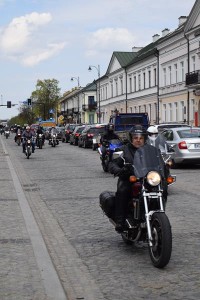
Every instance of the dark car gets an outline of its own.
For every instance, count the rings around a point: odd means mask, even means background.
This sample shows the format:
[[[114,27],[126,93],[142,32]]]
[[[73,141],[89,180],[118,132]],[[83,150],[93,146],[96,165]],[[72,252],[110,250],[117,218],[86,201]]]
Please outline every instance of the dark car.
[[[57,131],[57,136],[58,140],[62,141],[62,133],[64,129],[64,127],[62,126],[57,126],[55,127]]]
[[[74,130],[70,135],[69,143],[72,145],[76,145],[74,146],[78,145],[78,140],[80,135],[85,128],[85,125],[79,125],[81,126],[76,126]]]
[[[70,135],[74,130],[77,125],[75,124],[67,124],[65,127],[64,137],[63,135],[62,137],[62,141],[65,141],[67,143],[69,142],[70,136]]]
[[[93,139],[94,137],[100,135],[98,134],[104,133],[105,128],[97,125],[93,125],[84,129],[79,137],[78,144],[79,147],[90,148],[92,148],[93,143]]]

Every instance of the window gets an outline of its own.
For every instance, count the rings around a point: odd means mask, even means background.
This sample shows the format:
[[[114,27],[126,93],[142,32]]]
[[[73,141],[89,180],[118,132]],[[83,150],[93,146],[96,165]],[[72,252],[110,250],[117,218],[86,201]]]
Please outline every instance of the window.
[[[156,86],[157,80],[157,71],[155,67],[154,72],[154,86]]]
[[[166,81],[166,68],[163,68],[163,86],[166,86],[167,82]]]
[[[94,96],[88,96],[88,105],[93,105],[95,101]]]
[[[151,85],[151,71],[149,69],[148,73],[149,87],[150,89]]]
[[[151,122],[151,104],[148,104],[148,111],[149,119]]]
[[[169,103],[169,121],[172,121],[172,103]]]
[[[113,83],[111,83],[111,98],[113,98]]]
[[[130,93],[132,93],[132,78],[130,76],[129,81]]]
[[[174,79],[176,84],[178,81],[178,73],[177,64],[174,64],[174,69],[175,75]]]
[[[133,111],[132,107],[130,107],[130,113],[134,112]]]
[[[121,86],[121,96],[123,93],[123,79],[120,80]]]
[[[134,76],[134,91],[135,93],[137,89],[136,86],[136,76]]]
[[[176,101],[174,104],[174,120],[177,121],[178,121],[178,104]]]
[[[171,66],[168,67],[169,75],[169,85],[173,84],[172,83],[172,73]]]
[[[195,61],[195,56],[193,56],[192,59],[192,71],[195,71],[196,70]]]
[[[146,105],[144,105],[144,111],[146,114]]]
[[[138,78],[138,90],[141,90],[141,75],[139,73]]]
[[[163,104],[163,120],[165,123],[167,119],[167,115],[166,104]]]
[[[146,74],[144,72],[143,74],[143,87],[145,90],[146,86],[146,76],[145,78]]]
[[[180,69],[181,75],[180,73],[181,77],[181,81],[184,81],[185,80],[184,75],[185,75],[184,72],[184,62],[182,62],[184,61],[180,62]]]
[[[116,84],[116,96],[118,96],[118,83],[117,80],[115,86]]]
[[[108,99],[108,89],[106,85],[106,93],[105,98]]]
[[[181,101],[180,106],[181,104],[181,110],[180,108],[181,114],[181,121],[185,120],[184,119],[184,101]]]
[[[190,120],[194,120],[195,110],[195,103],[194,99],[191,99],[190,106]]]

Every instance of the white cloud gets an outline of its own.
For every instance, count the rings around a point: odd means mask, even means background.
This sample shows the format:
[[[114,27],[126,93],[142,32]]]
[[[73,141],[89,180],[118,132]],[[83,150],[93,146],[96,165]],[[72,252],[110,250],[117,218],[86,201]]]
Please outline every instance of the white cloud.
[[[65,47],[65,43],[61,43],[57,44],[52,44],[48,46],[48,49],[44,49],[40,51],[38,51],[33,54],[27,56],[22,59],[23,64],[27,66],[32,66],[36,65],[42,61],[46,60],[55,55],[59,53]]]
[[[106,28],[104,29],[100,29],[95,32],[94,32],[88,37],[87,42],[88,48],[87,52],[87,56],[92,56],[97,54],[98,52],[105,51],[109,50],[110,48],[113,49],[120,51],[130,51],[126,49],[131,49],[134,40],[134,36],[128,29],[124,28]]]
[[[50,22],[52,18],[50,14],[48,13],[43,13],[41,14],[34,12],[18,18],[14,18],[12,21],[5,29],[2,33],[1,40],[1,46],[3,51],[10,54],[15,53],[22,50],[28,43],[31,38],[32,33],[35,31],[39,30],[39,27],[46,24]]]

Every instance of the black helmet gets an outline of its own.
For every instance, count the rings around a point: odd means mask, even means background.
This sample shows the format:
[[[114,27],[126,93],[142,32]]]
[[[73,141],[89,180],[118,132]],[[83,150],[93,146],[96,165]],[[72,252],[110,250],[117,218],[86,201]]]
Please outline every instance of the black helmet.
[[[110,123],[108,123],[107,128],[108,133],[109,132],[114,131],[114,124]]]
[[[144,136],[144,140],[146,141],[148,135],[146,130],[143,126],[139,125],[136,125],[134,126],[130,129],[129,134],[130,141],[132,141],[133,136],[138,134]]]

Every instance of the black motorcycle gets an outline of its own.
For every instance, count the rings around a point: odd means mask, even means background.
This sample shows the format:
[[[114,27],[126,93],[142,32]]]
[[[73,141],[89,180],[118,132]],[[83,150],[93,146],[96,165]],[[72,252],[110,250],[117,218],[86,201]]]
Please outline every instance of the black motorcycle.
[[[32,140],[28,138],[25,138],[25,152],[24,152],[26,156],[27,159],[29,159],[30,155],[31,157],[32,151]]]
[[[103,158],[102,153],[102,144],[98,149],[98,153],[99,151],[102,167],[104,171],[104,172],[108,172],[109,163],[112,159],[113,153],[118,150],[117,149],[123,145],[122,141],[118,139],[114,139],[103,143],[103,145],[106,149],[106,152]]]
[[[124,230],[121,234],[123,241],[127,244],[132,244],[138,242],[143,242],[148,244],[151,261],[155,267],[162,268],[166,266],[170,260],[172,249],[172,235],[170,222],[165,212],[165,206],[164,191],[169,181],[171,184],[173,180],[171,176],[166,179],[164,162],[156,150],[152,146],[146,145],[139,148],[135,153],[133,166],[133,175],[128,179],[132,184],[132,199],[130,199],[127,217]],[[115,202],[115,193],[106,191],[100,194],[100,206],[111,222],[114,226],[116,225],[114,216]],[[118,152],[118,153],[123,159],[123,152]]]
[[[43,133],[42,135],[41,133],[37,135],[36,142],[36,146],[40,149],[42,149],[44,142]]]

